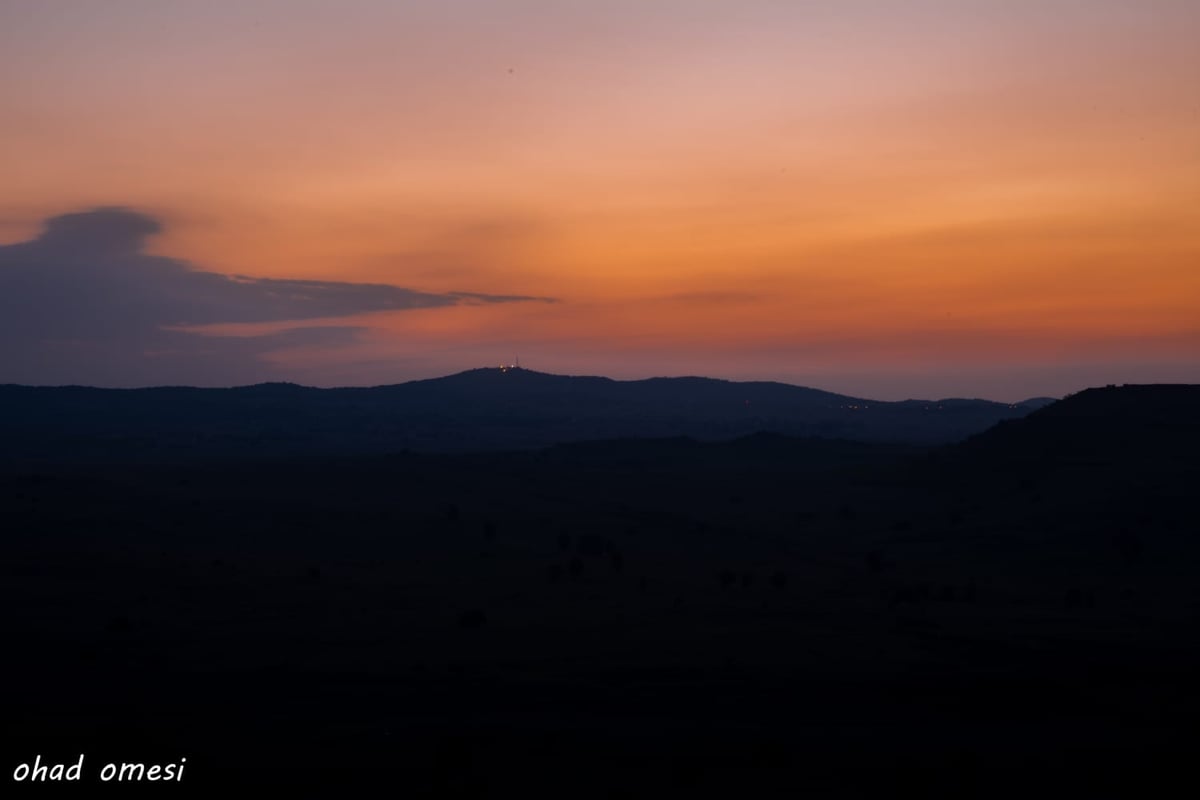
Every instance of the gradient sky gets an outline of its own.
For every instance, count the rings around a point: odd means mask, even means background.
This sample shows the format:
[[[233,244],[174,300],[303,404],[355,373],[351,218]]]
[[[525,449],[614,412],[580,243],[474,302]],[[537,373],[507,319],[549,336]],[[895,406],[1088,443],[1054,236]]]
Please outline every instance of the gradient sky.
[[[317,385],[382,384],[512,360],[542,371],[630,378],[686,374],[779,380],[876,398],[983,396],[1007,401],[1110,383],[1200,380],[1200,4],[1192,0],[908,0],[608,0],[448,0],[413,2],[390,0],[0,0],[0,242],[8,320],[0,353],[0,382],[136,385],[170,382],[221,384],[283,379]],[[294,314],[277,302],[279,288],[324,292]],[[137,326],[118,326],[125,288],[141,302]],[[178,305],[202,284],[210,289],[197,313]],[[106,258],[90,256],[95,245],[119,240]],[[118,231],[96,234],[97,219]]]

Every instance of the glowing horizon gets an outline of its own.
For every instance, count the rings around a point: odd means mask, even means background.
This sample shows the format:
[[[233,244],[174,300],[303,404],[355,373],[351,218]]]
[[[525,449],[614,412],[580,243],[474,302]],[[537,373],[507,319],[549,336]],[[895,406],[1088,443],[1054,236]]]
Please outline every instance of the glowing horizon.
[[[1008,402],[1107,383],[1200,382],[1200,82],[1200,7],[1188,2],[915,2],[900,8],[885,2],[517,2],[149,2],[118,0],[104,4],[13,2],[0,7],[0,106],[4,109],[0,243],[20,255],[49,218],[99,207],[125,206],[162,223],[147,251],[206,273],[400,287],[426,299],[414,306],[355,305],[355,313],[305,318],[304,329],[338,328],[339,336],[293,336],[253,351],[263,377],[325,386],[395,382],[499,363],[519,353],[529,369],[627,378],[689,374],[784,381],[873,398],[983,396]],[[21,359],[15,338],[0,382],[71,381],[72,357]],[[208,316],[183,326],[195,340],[289,328],[274,311],[264,318]],[[138,370],[87,373],[100,383],[151,384],[159,375],[196,374],[195,383],[231,381],[254,371],[160,370],[161,359]]]

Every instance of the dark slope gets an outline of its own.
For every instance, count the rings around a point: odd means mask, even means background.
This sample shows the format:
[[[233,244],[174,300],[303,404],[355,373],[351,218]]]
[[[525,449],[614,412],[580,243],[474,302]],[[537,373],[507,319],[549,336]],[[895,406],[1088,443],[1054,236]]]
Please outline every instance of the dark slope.
[[[7,703],[0,725],[7,770],[38,753],[59,758],[174,760],[185,754],[201,797],[238,785],[270,792],[367,794],[373,785],[407,796],[528,796],[532,786],[559,796],[691,796],[718,789],[731,796],[878,797],[1142,797],[1196,791],[1195,753],[1200,751],[1200,640],[1193,625],[1200,602],[1200,506],[1195,501],[1195,387],[1126,387],[1084,392],[955,446],[937,449],[760,434],[712,444],[681,438],[583,442],[534,451],[295,458],[180,464],[0,465],[0,603],[13,610],[0,624]],[[244,397],[312,393],[297,387],[250,387]],[[448,378],[474,397],[479,374]],[[531,378],[560,398],[565,385]],[[447,397],[437,382],[419,390]]]
[[[1088,389],[1015,420],[1004,421],[947,452],[948,462],[970,479],[979,481],[982,474],[1003,475],[1006,481],[1040,489],[1039,496],[1052,489],[1103,506],[1137,491],[1149,508],[1159,502],[1184,502],[1200,483],[1200,385],[1127,385]]]
[[[763,430],[792,435],[925,444],[954,441],[1031,410],[1037,402],[1008,405],[979,400],[912,401],[883,403],[777,383],[742,383],[701,378],[664,378],[636,381],[550,375],[519,369],[478,369],[442,378],[374,388],[313,389],[289,384],[266,384],[228,389],[170,387],[128,390],[63,387],[0,386],[0,429],[10,457],[132,458],[139,459],[330,453],[353,454],[412,450],[442,452],[540,447],[562,442],[613,438],[686,436],[702,439],[727,439]]]
[[[1144,462],[1160,458],[1195,457],[1200,440],[1200,385],[1125,385],[1088,389],[1035,411],[1022,419],[1006,422],[965,442],[963,448],[981,459],[1034,461],[1044,459],[1101,461],[1116,464],[1132,459]]]

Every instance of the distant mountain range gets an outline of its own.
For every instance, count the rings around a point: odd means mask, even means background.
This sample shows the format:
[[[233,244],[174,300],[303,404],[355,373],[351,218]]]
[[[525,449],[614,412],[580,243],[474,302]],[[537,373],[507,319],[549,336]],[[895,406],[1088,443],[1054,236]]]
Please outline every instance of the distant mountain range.
[[[761,431],[800,436],[934,445],[960,440],[1005,420],[1021,417],[1054,401],[1040,397],[1012,405],[976,399],[876,401],[774,382],[740,382],[694,377],[619,381],[601,377],[558,376],[519,368],[481,368],[439,378],[378,387],[321,389],[279,382],[227,389],[172,387],[133,389],[0,386],[0,430],[8,457],[92,458],[311,453],[366,453],[404,450],[444,452],[540,447],[564,442],[602,439],[686,436],[702,440],[730,439]]]

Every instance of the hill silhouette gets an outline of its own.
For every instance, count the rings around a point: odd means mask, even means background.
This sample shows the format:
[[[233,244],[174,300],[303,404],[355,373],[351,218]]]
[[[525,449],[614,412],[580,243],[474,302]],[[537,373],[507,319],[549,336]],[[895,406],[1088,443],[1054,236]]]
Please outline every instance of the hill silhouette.
[[[405,449],[434,452],[530,448],[581,440],[686,436],[704,440],[729,439],[760,431],[802,436],[926,444],[955,441],[1008,418],[1018,417],[1050,401],[1037,399],[1011,405],[979,400],[879,402],[779,383],[737,382],[694,377],[620,381],[605,378],[559,376],[516,368],[476,369],[442,378],[368,388],[319,389],[279,383],[224,389],[169,387],[124,390],[71,387],[0,386],[0,432],[8,441],[10,456],[84,459],[296,454],[393,452]]]
[[[1018,419],[1005,421],[969,439],[944,455],[948,463],[981,486],[990,482],[982,477],[986,473],[1007,475],[1007,480],[1028,487],[1053,487],[1055,491],[1076,497],[1079,502],[1104,502],[1137,489],[1146,505],[1143,515],[1166,504],[1182,503],[1191,496],[1199,478],[1196,455],[1200,450],[1200,385],[1129,385],[1087,389]]]
[[[1115,463],[1136,459],[1140,461],[1181,456],[1200,443],[1200,385],[1125,385],[1088,389],[1036,410],[1022,419],[1008,422],[971,438],[964,446],[981,458],[1044,459],[1082,459]]]
[[[167,761],[186,755],[197,788],[242,785],[274,791],[393,785],[416,796],[486,796],[535,788],[594,796],[785,790],[799,796],[1151,796],[1195,786],[1200,639],[1195,632],[1200,552],[1194,385],[1090,389],[951,445],[866,442],[760,432],[714,442],[681,437],[592,440],[518,451],[279,454],[269,457],[59,463],[18,457],[0,465],[5,597],[3,678],[11,691],[1,726],[5,754],[101,752]],[[533,375],[513,393],[549,405],[578,387],[599,408],[607,382]],[[415,388],[432,402],[457,382],[463,402],[512,374],[465,374]],[[187,396],[244,399],[343,396],[291,386],[264,386]],[[380,398],[387,388],[349,391]]]

